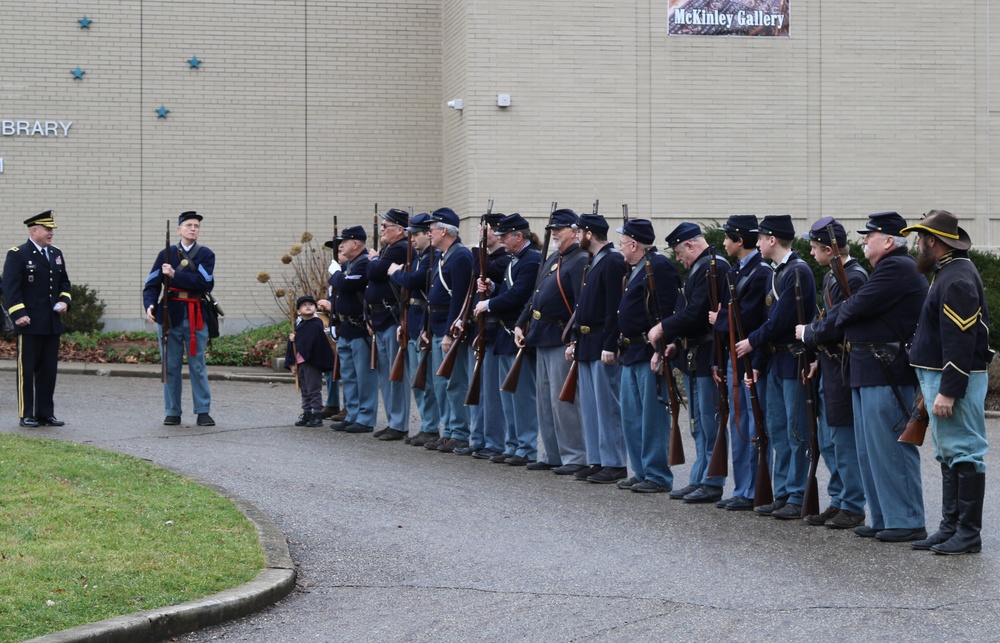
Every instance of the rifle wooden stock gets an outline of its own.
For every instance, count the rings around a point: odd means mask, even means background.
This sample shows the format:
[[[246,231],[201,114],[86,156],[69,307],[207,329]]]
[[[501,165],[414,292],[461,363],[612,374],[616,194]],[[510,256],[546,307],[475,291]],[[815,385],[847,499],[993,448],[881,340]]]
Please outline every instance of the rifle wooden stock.
[[[482,357],[478,356],[478,348],[477,355],[472,376],[470,380],[470,385],[464,403],[467,406],[480,404],[482,371]]]
[[[764,413],[760,405],[756,383],[753,379],[753,368],[751,359],[747,354],[741,357],[744,366],[744,370],[750,381],[748,392],[757,435],[758,459],[754,495],[754,508],[773,503],[773,490],[768,458],[769,442]],[[742,341],[746,336],[743,325],[739,302],[731,275],[727,272],[727,281],[730,294],[729,313],[732,317],[731,327],[735,332],[736,341]]]
[[[405,374],[405,366],[407,357],[408,325],[407,319],[409,304],[409,289],[402,288],[400,292],[400,320],[399,333],[402,340],[390,370],[389,377],[389,382],[403,382]],[[407,252],[404,270],[409,274],[412,263],[412,233],[407,234]]]
[[[521,346],[518,351],[507,375],[501,385],[500,390],[506,392],[515,393],[517,389],[524,356],[526,348]]]
[[[378,353],[376,336],[374,331],[369,324],[369,332],[371,337],[370,354],[370,369],[374,371],[378,369]]]
[[[681,399],[673,371],[666,359],[661,357],[662,362],[661,369],[661,376],[665,378],[670,405],[671,421],[668,450],[668,466],[677,466],[685,463],[685,457],[679,420],[680,413]]]
[[[341,369],[339,353],[335,342],[333,348],[334,356],[333,367],[331,375],[333,381],[341,381]],[[339,261],[339,242],[336,240],[339,235],[338,216],[334,215],[333,251],[334,255],[334,261]],[[336,293],[331,287],[329,300],[331,305],[330,318],[330,324],[334,326],[337,318],[335,309],[336,305]]]
[[[806,412],[809,429],[809,455],[810,463],[806,481],[804,496],[801,511],[801,517],[820,514],[817,473],[819,460],[818,424],[815,381],[807,376],[809,372],[809,360],[804,346],[798,358],[801,381],[805,389],[806,399]],[[798,321],[800,325],[807,324],[802,296],[802,290],[800,274],[796,270],[795,275],[795,290]]]
[[[389,376],[389,381],[394,382],[399,382],[403,381],[405,373],[406,351],[406,347],[401,344],[392,363]]]
[[[925,400],[922,394],[918,392],[910,417],[902,433],[898,439],[898,442],[913,444],[917,446],[922,446],[924,442],[930,418],[926,408]]]
[[[477,317],[478,331],[475,341],[475,363],[464,405],[478,405],[480,401],[482,366],[486,348],[486,314]],[[482,217],[480,227],[479,256],[479,280],[485,280],[488,257],[486,235],[491,233],[487,217],[492,214],[493,201],[492,197],[489,201],[486,215]],[[474,309],[472,302],[477,281],[474,279],[470,286],[469,305]],[[484,291],[480,296],[479,301],[485,301],[487,295]]]
[[[332,381],[336,382],[341,380],[341,369],[339,356],[338,352],[335,347],[334,352],[334,356],[332,374],[331,372]]]
[[[559,400],[563,402],[571,403],[575,402],[578,383],[578,362],[574,359],[560,392],[559,396]]]
[[[464,338],[464,333],[457,338],[454,338],[451,346],[445,355],[436,373],[437,376],[442,377],[446,379],[450,379],[459,353],[459,347]]]
[[[165,384],[168,378],[167,356],[168,354],[168,339],[172,326],[169,311],[169,289],[171,285],[172,279],[164,275],[162,280],[163,286],[162,298],[160,302],[162,347],[161,352],[161,382]],[[164,263],[170,263],[170,220],[166,220],[166,229],[164,259]]]
[[[413,382],[411,386],[412,389],[425,390],[428,370],[428,360],[431,348],[430,345],[423,350],[415,372]]]
[[[835,238],[833,225],[832,223],[827,226],[827,232],[830,238],[833,255],[831,262],[832,269],[834,270],[834,275],[841,289],[845,299],[851,296],[851,292],[848,279],[841,255],[839,246]]]

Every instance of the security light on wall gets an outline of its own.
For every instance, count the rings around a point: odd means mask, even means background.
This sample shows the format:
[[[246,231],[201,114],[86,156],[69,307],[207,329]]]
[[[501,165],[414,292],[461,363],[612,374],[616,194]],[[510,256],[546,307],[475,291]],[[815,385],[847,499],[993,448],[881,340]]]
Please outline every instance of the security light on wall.
[[[463,110],[463,99],[454,99],[447,102],[447,106],[457,110]]]
[[[511,99],[510,94],[504,94],[502,93],[497,95],[497,106],[502,107],[509,107],[511,103]]]

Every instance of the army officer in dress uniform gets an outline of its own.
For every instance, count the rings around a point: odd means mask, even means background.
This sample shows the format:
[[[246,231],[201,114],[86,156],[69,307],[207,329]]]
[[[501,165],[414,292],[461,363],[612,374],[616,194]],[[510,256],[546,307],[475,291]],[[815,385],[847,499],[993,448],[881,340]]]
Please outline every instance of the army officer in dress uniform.
[[[71,286],[61,250],[51,245],[55,227],[52,211],[47,211],[24,220],[24,224],[28,226],[29,238],[27,242],[8,251],[3,272],[3,290],[8,311],[14,323],[17,336],[17,361],[18,409],[21,427],[61,426],[65,423],[55,417],[53,397],[56,379],[59,343],[59,336],[65,331],[61,316],[68,311],[71,300]]]

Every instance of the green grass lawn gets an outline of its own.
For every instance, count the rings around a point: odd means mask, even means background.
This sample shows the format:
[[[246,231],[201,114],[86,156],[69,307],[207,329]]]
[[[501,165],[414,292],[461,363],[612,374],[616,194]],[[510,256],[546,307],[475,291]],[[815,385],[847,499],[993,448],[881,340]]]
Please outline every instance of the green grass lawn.
[[[253,526],[230,501],[205,488],[137,458],[70,443],[0,434],[0,641],[16,641],[123,614],[170,605],[205,596],[253,579],[266,562]]]

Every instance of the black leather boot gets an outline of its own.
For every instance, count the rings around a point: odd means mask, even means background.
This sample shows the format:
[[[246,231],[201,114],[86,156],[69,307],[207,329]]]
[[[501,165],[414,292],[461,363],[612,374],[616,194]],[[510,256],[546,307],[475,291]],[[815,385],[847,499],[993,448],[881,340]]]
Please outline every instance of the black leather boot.
[[[952,555],[981,552],[981,535],[982,518],[985,490],[985,473],[978,473],[973,463],[964,462],[954,465],[958,478],[958,525],[955,533],[949,540],[931,547],[931,551],[940,554]]]
[[[910,543],[911,548],[919,550],[929,550],[932,546],[943,543],[952,537],[956,531],[959,517],[958,506],[958,476],[956,471],[941,462],[942,482],[942,519],[937,532],[926,539]]]

